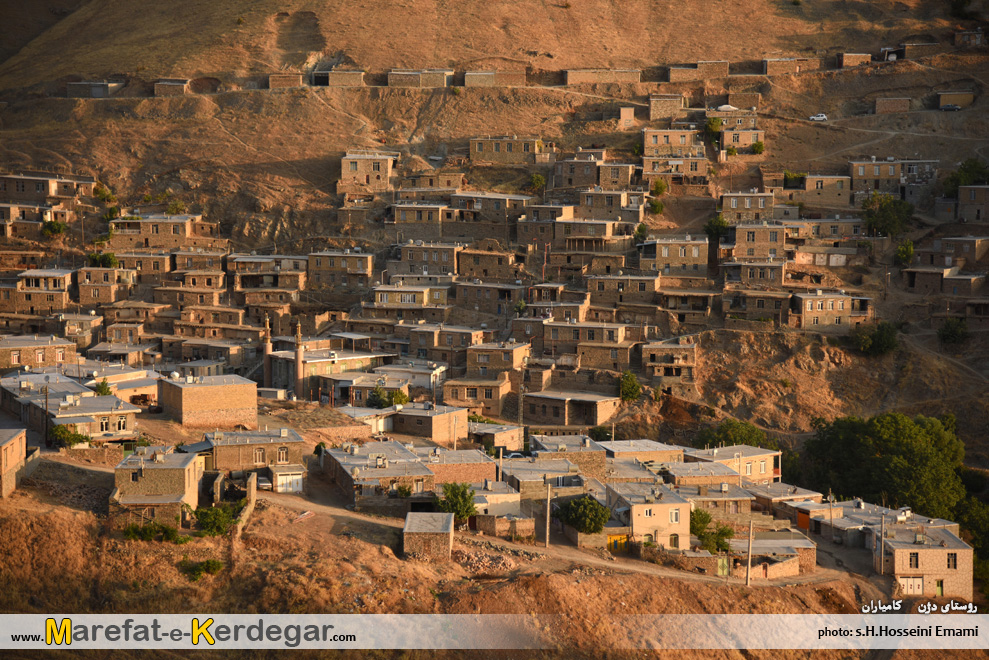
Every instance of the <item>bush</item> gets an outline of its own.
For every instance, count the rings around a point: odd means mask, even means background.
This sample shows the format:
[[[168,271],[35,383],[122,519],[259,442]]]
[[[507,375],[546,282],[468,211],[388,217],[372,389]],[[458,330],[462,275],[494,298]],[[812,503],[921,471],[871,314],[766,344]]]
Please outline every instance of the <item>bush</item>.
[[[184,203],[178,200],[173,200],[175,201],[170,202],[166,210],[166,215],[177,215],[185,213],[186,207]]]
[[[755,141],[751,146],[753,153],[759,155],[763,153],[765,146],[762,141]]]
[[[603,426],[596,426],[588,430],[588,435],[594,442],[606,442],[612,440],[611,428]]]
[[[524,300],[519,300],[514,307],[514,311],[517,315],[521,316],[524,312],[527,306]]]
[[[73,432],[65,425],[56,425],[49,430],[49,436],[54,444],[67,447],[71,447],[80,443],[87,442],[91,439],[90,436]]]
[[[119,262],[114,253],[105,252],[101,253],[92,253],[87,255],[88,261],[90,267],[109,268],[116,268],[119,266]]]
[[[654,197],[659,197],[666,193],[668,187],[665,181],[661,179],[656,179],[653,184],[651,192]]]
[[[945,320],[941,328],[937,332],[938,339],[943,344],[960,344],[967,340],[969,333],[965,319],[950,317]]]
[[[326,443],[322,441],[318,443],[314,448],[313,455],[319,456],[325,451],[326,447]]]
[[[656,215],[663,213],[665,208],[663,203],[659,200],[655,199],[649,199],[649,209],[651,214]]]
[[[219,560],[211,559],[200,562],[194,562],[185,557],[179,564],[180,570],[185,573],[191,582],[198,582],[204,574],[214,575],[220,572],[224,567],[223,563]]]
[[[124,528],[123,533],[124,537],[130,540],[139,540],[148,542],[155,541],[169,542],[178,545],[184,544],[192,540],[188,537],[181,536],[178,532],[177,528],[167,525],[152,521],[142,526],[135,523],[130,524]]]
[[[409,402],[409,396],[404,392],[400,390],[395,390],[389,394],[389,400],[391,405],[403,405]]]
[[[851,336],[852,343],[860,352],[873,357],[889,353],[895,349],[898,344],[896,327],[892,324],[887,322],[881,322],[872,327],[861,326],[854,331]]]
[[[571,500],[561,505],[558,510],[553,513],[553,517],[583,534],[596,534],[601,532],[610,517],[610,510],[601,504],[593,497],[589,495],[584,496]]]
[[[462,91],[460,87],[456,87],[454,86],[450,88],[451,92],[452,95],[457,96],[461,95]]]
[[[412,493],[412,488],[407,485],[401,485],[397,487],[396,492],[397,496],[401,498],[406,498],[411,497]]]
[[[107,211],[101,216],[104,221],[109,222],[120,217],[120,207],[116,206],[112,206],[107,209]]]
[[[441,511],[454,514],[455,521],[465,521],[478,513],[473,500],[474,492],[469,483],[444,483],[443,488],[443,499],[435,498],[436,507]]]
[[[199,507],[195,511],[195,516],[200,536],[220,536],[226,534],[236,521],[236,513],[242,507],[228,502],[224,502],[212,508]]]
[[[653,388],[652,396],[653,400],[658,403],[662,401],[663,395],[662,389],[659,387]]]
[[[727,155],[730,156],[736,156],[737,154],[737,149],[733,146],[729,146],[726,151]]]
[[[544,189],[546,185],[546,180],[544,176],[537,173],[533,173],[530,178],[529,185],[530,189],[534,191],[540,191]]]
[[[957,197],[959,186],[978,185],[983,185],[989,183],[989,167],[978,159],[974,158],[970,158],[963,162],[958,169],[947,176],[944,183],[944,191],[947,196],[953,197]]]
[[[648,232],[647,228],[645,224],[640,223],[636,228],[634,236],[636,244],[645,242],[648,236]]]
[[[51,238],[55,236],[64,234],[67,228],[67,224],[56,220],[42,222],[41,233],[47,238]]]
[[[907,266],[912,263],[914,256],[914,246],[911,240],[906,240],[897,247],[894,258],[896,264],[902,266]]]
[[[627,370],[621,374],[619,385],[619,392],[622,401],[629,402],[637,400],[641,394],[642,387],[635,375],[631,371]]]
[[[109,204],[116,204],[117,199],[110,189],[100,182],[97,182],[94,188],[94,196],[102,202]]]

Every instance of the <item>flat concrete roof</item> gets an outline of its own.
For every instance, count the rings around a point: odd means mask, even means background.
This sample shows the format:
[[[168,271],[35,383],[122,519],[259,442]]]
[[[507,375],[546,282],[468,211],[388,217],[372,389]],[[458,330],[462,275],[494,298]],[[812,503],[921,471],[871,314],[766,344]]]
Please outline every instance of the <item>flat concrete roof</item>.
[[[284,429],[247,431],[217,431],[204,434],[204,439],[216,446],[248,445],[253,444],[280,444],[298,442],[303,442],[303,438],[295,431],[291,429],[285,428]]]
[[[411,512],[407,514],[403,533],[453,534],[454,516],[452,513],[439,513]]]
[[[228,385],[256,385],[255,381],[252,381],[241,376],[231,375],[202,376],[198,377],[192,376],[176,379],[162,379],[162,384],[166,383],[169,385],[182,388],[214,387]],[[205,364],[216,364],[215,362],[205,361]],[[188,382],[190,378],[193,382]]]
[[[615,456],[624,453],[655,452],[662,451],[676,451],[687,452],[688,448],[676,445],[667,444],[645,439],[630,439],[632,440],[607,441],[598,443],[601,447],[607,451],[609,455]]]
[[[749,446],[751,445],[733,445],[729,446],[706,449],[685,449],[684,454],[693,458],[704,461],[712,461],[735,460],[735,454],[739,454],[739,458],[750,458],[771,455],[778,455],[781,451]]]

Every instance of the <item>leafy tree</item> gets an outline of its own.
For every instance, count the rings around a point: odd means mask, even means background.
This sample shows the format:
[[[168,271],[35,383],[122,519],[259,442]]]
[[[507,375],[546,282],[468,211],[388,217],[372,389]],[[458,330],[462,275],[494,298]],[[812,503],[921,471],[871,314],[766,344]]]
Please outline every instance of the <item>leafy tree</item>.
[[[659,197],[663,195],[667,192],[668,187],[666,182],[662,179],[655,179],[651,190],[651,194],[655,197]]]
[[[374,389],[369,393],[366,402],[367,408],[377,408],[381,409],[391,406],[388,393],[379,385],[376,385]]]
[[[621,400],[627,402],[634,401],[638,399],[642,391],[642,387],[637,378],[630,370],[625,370],[620,377],[619,389]]]
[[[881,322],[873,326],[861,326],[852,333],[851,340],[858,350],[867,355],[875,357],[888,353],[896,349],[898,344],[896,327],[888,322]]]
[[[235,511],[235,506],[227,501],[217,506],[213,507],[201,507],[196,509],[194,513],[199,531],[202,536],[219,536],[227,533],[236,520]]]
[[[409,397],[404,391],[400,390],[395,390],[389,394],[390,405],[403,405],[409,402]]]
[[[715,217],[711,218],[704,226],[704,232],[712,243],[717,243],[721,237],[726,236],[729,232],[729,225],[722,213],[718,213]]]
[[[560,506],[553,516],[583,534],[596,534],[601,532],[610,518],[610,512],[608,508],[601,504],[589,494],[569,501]]]
[[[612,440],[611,428],[603,426],[597,426],[590,429],[589,428],[588,435],[594,442],[607,442]]]
[[[648,235],[648,231],[646,225],[641,222],[637,227],[635,231],[634,238],[636,243],[642,243],[646,240]]]
[[[105,252],[101,253],[92,253],[87,255],[88,261],[90,267],[111,268],[116,268],[119,266],[119,262],[114,253]]]
[[[66,425],[56,425],[49,430],[49,436],[53,443],[61,446],[70,447],[83,442],[88,442],[91,437],[71,431]]]
[[[401,498],[407,498],[411,497],[412,493],[412,488],[407,485],[399,485],[396,489],[396,495]]]
[[[730,551],[730,541],[734,536],[734,531],[731,527],[720,523],[712,530],[710,529],[711,515],[707,512],[699,509],[691,512],[690,517],[690,531],[692,535],[697,537],[702,547],[713,554]]]
[[[736,156],[737,154],[737,150],[734,146],[731,146],[727,147],[726,152],[728,156]]]
[[[953,418],[908,417],[898,413],[888,413],[868,419],[853,417],[839,418],[828,424],[818,420],[816,435],[805,443],[804,451],[807,459],[804,463],[807,486],[823,492],[829,490],[896,507],[909,506],[926,516],[950,518],[964,495],[964,487],[958,472],[964,456],[964,445],[955,434]]]
[[[937,333],[939,341],[943,344],[958,344],[962,343],[968,338],[969,334],[966,321],[963,319],[948,317]]]
[[[913,262],[914,254],[914,246],[911,240],[906,240],[897,247],[894,257],[896,264],[903,266],[908,266]]]
[[[764,152],[765,146],[762,141],[755,141],[751,146],[752,150],[754,154],[759,155]]]
[[[326,443],[322,441],[318,442],[314,448],[313,455],[318,457],[325,451],[326,447]]]
[[[102,218],[104,221],[109,222],[119,217],[120,217],[120,206],[110,206],[103,215]]]
[[[94,188],[94,196],[101,201],[108,204],[116,204],[117,199],[111,190],[106,186],[100,182],[97,182]]]
[[[524,300],[520,300],[515,304],[514,310],[517,315],[522,315],[524,312],[527,306]]]
[[[170,202],[166,210],[166,214],[171,215],[178,215],[183,213],[186,211],[186,207],[184,203],[178,200],[173,200],[175,201]]]
[[[67,228],[67,224],[63,222],[55,220],[51,220],[42,222],[41,233],[47,238],[51,238],[55,236],[64,234]]]
[[[468,520],[471,516],[475,516],[477,512],[473,499],[474,491],[468,483],[444,483],[443,488],[443,498],[435,498],[437,508],[444,512],[453,513],[456,521],[460,522]]]
[[[529,184],[529,188],[534,191],[540,191],[544,189],[546,184],[546,180],[544,176],[537,173],[533,173],[530,178]]]
[[[963,162],[958,169],[947,176],[944,183],[944,191],[947,196],[958,197],[958,186],[981,185],[989,183],[989,166],[975,158],[970,158]]]
[[[95,386],[94,391],[97,396],[106,396],[113,395],[109,384],[106,378],[104,377],[101,382],[100,382]]]
[[[721,131],[722,127],[722,118],[712,117],[707,119],[705,126],[705,133],[712,142],[717,138]]]
[[[650,213],[654,215],[658,215],[663,213],[665,209],[665,206],[663,202],[657,199],[650,199],[648,203]]]
[[[716,427],[704,429],[695,437],[695,447],[729,445],[746,445],[774,450],[779,450],[779,446],[773,439],[769,438],[763,430],[748,422],[731,419],[726,419]]]
[[[913,214],[914,206],[906,201],[897,199],[890,194],[874,191],[863,203],[863,218],[869,231],[873,235],[881,234],[886,236],[895,237],[904,231]]]
[[[707,529],[712,520],[712,517],[710,513],[702,509],[696,509],[690,512],[690,534],[693,536],[700,537]]]

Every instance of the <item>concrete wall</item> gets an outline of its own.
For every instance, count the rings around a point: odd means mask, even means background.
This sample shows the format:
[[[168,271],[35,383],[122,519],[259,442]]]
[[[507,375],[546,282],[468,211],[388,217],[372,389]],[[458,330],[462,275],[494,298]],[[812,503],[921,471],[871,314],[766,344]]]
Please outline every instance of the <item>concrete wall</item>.
[[[494,536],[511,540],[516,538],[535,539],[535,518],[508,518],[492,515],[478,514],[476,518],[476,525],[478,532],[485,535]]]
[[[567,85],[594,83],[639,83],[641,80],[641,70],[588,69],[578,69],[565,71]]]
[[[514,86],[526,86],[526,71],[469,71],[465,73],[465,87],[491,87]]]

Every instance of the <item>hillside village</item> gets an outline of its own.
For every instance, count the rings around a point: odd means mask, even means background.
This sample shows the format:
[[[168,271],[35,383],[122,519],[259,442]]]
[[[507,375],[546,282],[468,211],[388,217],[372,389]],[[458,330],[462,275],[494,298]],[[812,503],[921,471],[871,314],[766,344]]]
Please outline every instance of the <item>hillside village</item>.
[[[333,222],[323,235],[287,241],[293,248],[247,244],[231,218],[168,193],[123,191],[92,171],[35,161],[36,170],[0,163],[0,495],[10,505],[53,484],[50,471],[73,466],[113,475],[112,486],[87,502],[112,538],[203,532],[211,510],[232,511],[233,539],[283,506],[300,527],[327,513],[384,517],[400,528],[403,561],[473,565],[478,542],[502,558],[563,545],[574,564],[618,560],[669,569],[668,579],[707,577],[761,588],[860,577],[888,598],[979,601],[976,543],[957,521],[927,515],[909,502],[868,502],[855,492],[819,492],[799,485],[784,459],[815,431],[811,425],[785,428],[713,393],[714,372],[745,352],[752,338],[775,337],[842,352],[830,367],[840,380],[887,333],[939,338],[939,360],[984,387],[985,365],[947,356],[955,333],[974,342],[989,325],[989,192],[984,147],[963,160],[917,149],[875,149],[826,161],[792,158],[774,141],[780,116],[764,99],[762,83],[811,73],[896,75],[897,68],[951,54],[986,54],[985,32],[973,23],[942,40],[906,41],[863,53],[763,58],[756,71],[725,60],[626,68],[540,70],[439,68],[368,70],[334,60],[272,72],[251,94],[280,94],[320,87],[412,89],[455,97],[470,88],[557,87],[610,94],[595,119],[609,129],[564,140],[554,131],[504,135],[479,132],[459,141],[430,140],[428,151],[397,140],[358,138],[320,166],[331,175]],[[45,93],[95,105],[123,98],[207,96],[223,90],[193,78],[67,80]],[[874,96],[868,115],[985,113],[981,82],[909,98]],[[697,439],[726,420],[750,423],[774,442],[703,445]],[[569,514],[590,500],[607,513],[598,530],[582,530]],[[469,517],[443,509],[462,487],[473,506]],[[832,127],[823,113],[786,119],[796,125]],[[970,450],[967,466],[983,469],[986,453]],[[650,91],[621,98],[623,86],[648,84]],[[708,79],[726,79],[724,93],[706,93]],[[983,435],[974,423],[957,432],[965,440]],[[839,417],[814,409],[806,417]]]

